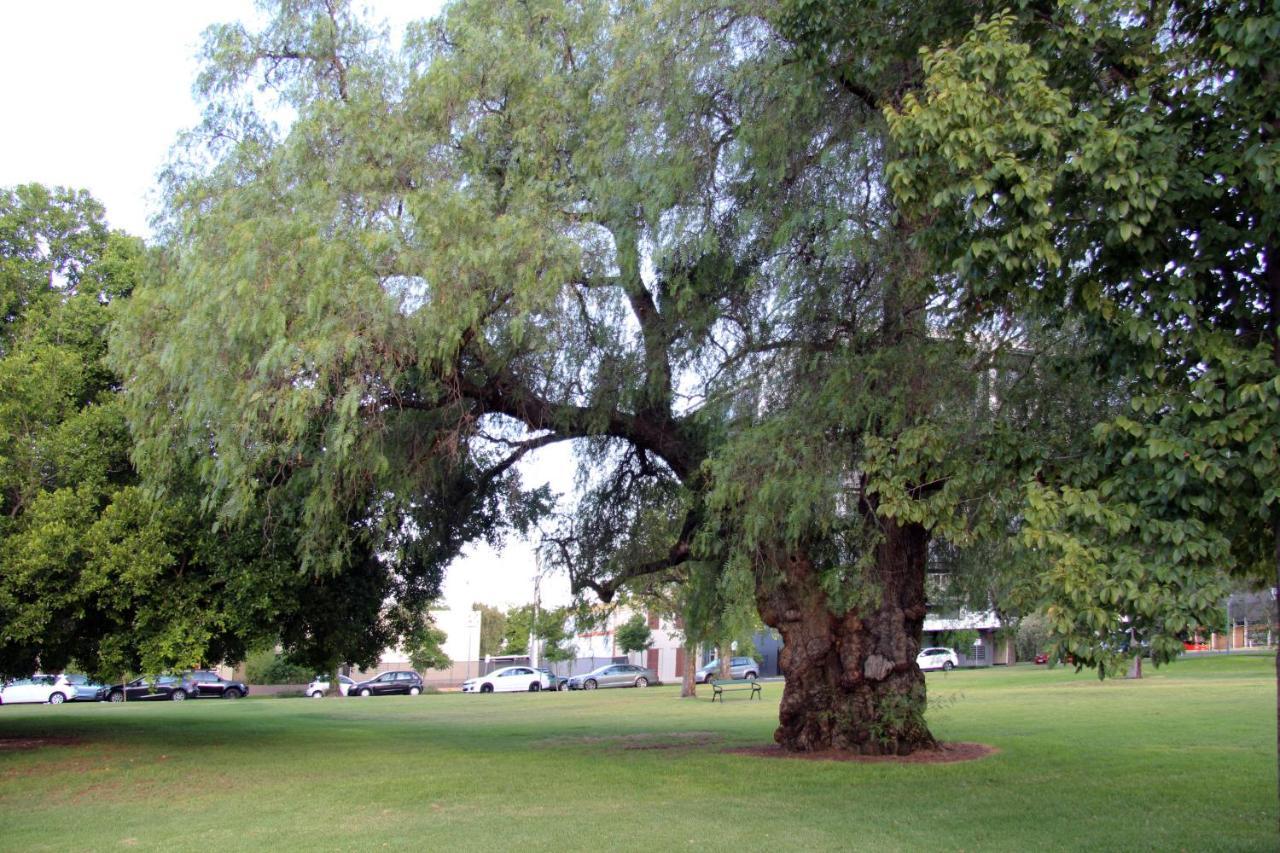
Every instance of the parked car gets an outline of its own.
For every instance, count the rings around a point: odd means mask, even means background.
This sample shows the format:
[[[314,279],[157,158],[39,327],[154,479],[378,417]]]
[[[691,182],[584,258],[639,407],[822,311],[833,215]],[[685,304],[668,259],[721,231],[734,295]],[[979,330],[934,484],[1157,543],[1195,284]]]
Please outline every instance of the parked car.
[[[61,677],[68,684],[75,688],[76,693],[75,697],[70,697],[70,701],[101,701],[107,698],[109,688],[103,684],[93,682],[84,674],[64,673]]]
[[[237,699],[248,694],[249,688],[246,683],[239,681],[224,679],[215,672],[202,670],[196,670],[186,674],[185,680],[193,689],[190,694],[192,698],[214,698]]]
[[[306,687],[306,695],[312,698],[321,698],[329,691],[330,683],[328,676],[322,674],[316,676]],[[339,675],[339,688],[341,695],[347,696],[355,681],[347,676]]]
[[[733,657],[730,661],[730,678],[754,680],[758,675],[761,668],[759,662],[749,657]],[[696,683],[706,683],[719,678],[720,663],[717,659],[713,659],[697,671],[695,678]]]
[[[112,702],[169,700],[174,701],[182,701],[196,694],[196,686],[184,676],[176,675],[162,675],[158,676],[144,676],[124,684],[114,685],[108,688],[108,700]]]
[[[921,650],[916,659],[917,666],[922,670],[935,670],[940,669],[948,672],[959,665],[959,658],[957,653],[952,649],[944,647],[929,647]]]
[[[544,689],[551,691],[561,691],[568,690],[569,676],[557,676],[549,670],[544,668],[539,668],[537,671],[543,674],[547,677],[546,686]]]
[[[591,690],[599,688],[620,687],[646,687],[659,681],[653,671],[633,664],[613,664],[600,667],[588,673],[572,677],[569,682],[570,689],[578,689]]]
[[[415,671],[390,671],[383,673],[372,679],[352,684],[348,689],[348,695],[354,694],[359,696],[386,695],[398,694],[417,695],[423,691],[423,683],[420,675]]]
[[[1034,657],[1034,664],[1039,665],[1047,665],[1049,661],[1049,656],[1045,653],[1037,653]]]
[[[549,673],[526,666],[511,666],[498,669],[486,675],[464,681],[462,691],[468,693],[521,692],[525,691],[536,692],[546,689],[552,689]]]
[[[12,680],[4,684],[0,691],[0,705],[31,703],[41,703],[60,704],[75,698],[76,688],[60,676],[36,674],[29,678]]]

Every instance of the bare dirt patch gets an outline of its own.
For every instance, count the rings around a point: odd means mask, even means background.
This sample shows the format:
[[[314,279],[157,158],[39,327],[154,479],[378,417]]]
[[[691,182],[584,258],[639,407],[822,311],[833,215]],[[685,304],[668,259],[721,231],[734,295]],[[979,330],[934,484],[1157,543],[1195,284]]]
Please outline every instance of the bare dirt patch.
[[[728,753],[768,758],[819,761],[835,761],[865,763],[922,764],[952,763],[977,760],[999,752],[997,748],[984,744],[965,742],[939,743],[938,749],[917,751],[907,756],[886,755],[872,756],[841,750],[830,750],[802,753],[786,751],[776,744],[756,747],[739,747],[727,749]]]
[[[72,737],[60,737],[51,736],[47,737],[0,737],[0,752],[32,750],[50,746],[75,746],[81,743],[79,739]]]
[[[593,746],[621,750],[667,750],[686,749],[707,746],[721,742],[723,738],[720,734],[713,732],[676,732],[674,733],[640,733],[625,735],[607,736],[559,737],[545,739],[538,743],[545,746]]]

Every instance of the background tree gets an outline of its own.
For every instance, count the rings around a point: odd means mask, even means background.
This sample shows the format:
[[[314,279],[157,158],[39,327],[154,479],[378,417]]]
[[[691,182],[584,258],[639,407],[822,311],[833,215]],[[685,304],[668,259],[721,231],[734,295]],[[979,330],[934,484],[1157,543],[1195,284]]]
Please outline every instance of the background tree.
[[[482,659],[503,653],[503,645],[506,629],[506,615],[501,609],[480,603],[474,603],[471,610],[481,613],[479,654]]]
[[[576,658],[576,649],[573,643],[573,636],[568,627],[571,610],[569,606],[540,611],[536,629],[537,636],[541,641],[540,658],[549,663],[560,663]]]
[[[263,548],[248,527],[230,525],[217,531],[197,521],[199,493],[181,485],[167,501],[157,502],[141,486],[129,458],[133,447],[126,425],[118,375],[106,364],[107,329],[146,272],[147,259],[141,242],[105,228],[102,207],[84,192],[28,185],[0,192],[0,295],[5,309],[0,337],[0,671],[15,676],[40,668],[57,671],[72,662],[102,677],[243,658],[247,644],[265,640],[275,611],[270,594],[284,585],[279,555]]]
[[[405,645],[411,664],[415,670],[424,671],[432,669],[448,669],[454,664],[442,647],[447,639],[447,634],[429,621],[424,621],[419,629],[405,638]]]
[[[502,635],[501,649],[503,654],[514,655],[525,655],[529,653],[529,644],[533,629],[533,606],[529,604],[510,608],[506,611]]]
[[[626,653],[647,651],[652,645],[652,632],[644,615],[637,613],[616,629],[615,638],[619,647]]]

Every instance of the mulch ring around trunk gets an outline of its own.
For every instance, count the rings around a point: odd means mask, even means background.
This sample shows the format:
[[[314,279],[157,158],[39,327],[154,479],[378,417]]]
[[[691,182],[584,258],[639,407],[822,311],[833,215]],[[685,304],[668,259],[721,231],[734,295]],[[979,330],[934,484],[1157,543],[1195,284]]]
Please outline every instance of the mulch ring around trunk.
[[[0,737],[0,752],[11,751],[33,750],[38,748],[50,746],[74,746],[80,743],[79,738],[60,736],[49,736],[45,737],[37,736],[35,737]]]
[[[727,749],[727,753],[767,758],[819,761],[838,761],[866,763],[921,764],[952,763],[977,760],[999,752],[997,748],[983,744],[967,742],[939,743],[937,749],[919,750],[906,756],[888,755],[866,755],[845,750],[828,750],[809,752],[793,752],[784,750],[777,744],[755,747],[739,747]]]

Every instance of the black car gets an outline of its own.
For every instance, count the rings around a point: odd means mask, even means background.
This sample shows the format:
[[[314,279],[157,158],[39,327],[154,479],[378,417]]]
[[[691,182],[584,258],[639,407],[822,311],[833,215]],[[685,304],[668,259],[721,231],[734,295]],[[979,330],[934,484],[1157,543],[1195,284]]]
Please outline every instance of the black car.
[[[423,691],[423,682],[419,674],[414,671],[391,671],[383,673],[372,679],[356,683],[349,688],[347,696],[364,696],[397,694],[418,695]]]
[[[112,702],[169,700],[181,701],[196,695],[196,688],[194,683],[188,680],[186,676],[169,675],[144,676],[124,684],[113,685],[107,689],[107,699]]]
[[[249,688],[244,682],[224,679],[214,672],[197,670],[187,674],[185,679],[194,689],[191,698],[216,698],[237,699],[248,694]]]

